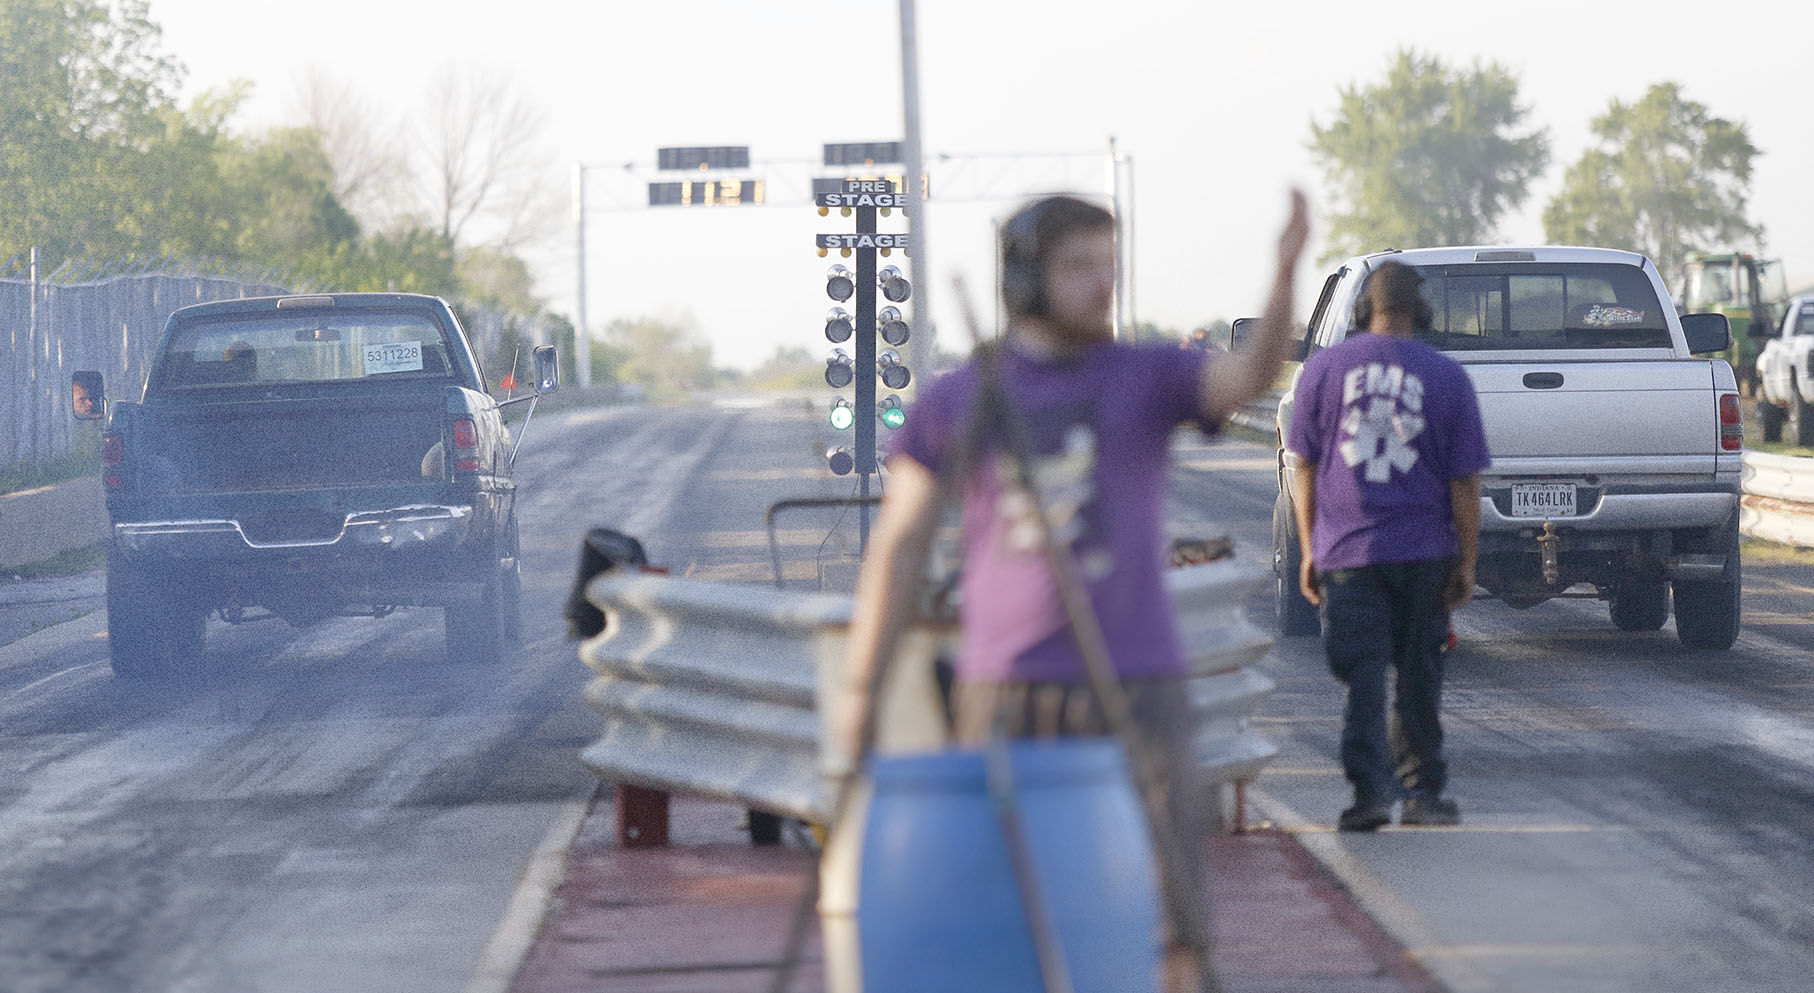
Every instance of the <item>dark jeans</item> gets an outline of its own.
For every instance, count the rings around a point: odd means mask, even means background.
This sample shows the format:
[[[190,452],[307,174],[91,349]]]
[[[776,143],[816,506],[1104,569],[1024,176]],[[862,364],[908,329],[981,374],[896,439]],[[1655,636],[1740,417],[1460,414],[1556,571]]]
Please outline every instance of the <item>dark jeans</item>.
[[[1447,776],[1439,714],[1443,658],[1440,650],[1448,631],[1448,614],[1442,601],[1443,586],[1453,566],[1452,558],[1320,572],[1325,650],[1332,673],[1348,686],[1341,750],[1342,764],[1360,805],[1389,804],[1409,792],[1436,797],[1445,788]],[[1388,670],[1397,672],[1396,690],[1389,720],[1386,702]]]

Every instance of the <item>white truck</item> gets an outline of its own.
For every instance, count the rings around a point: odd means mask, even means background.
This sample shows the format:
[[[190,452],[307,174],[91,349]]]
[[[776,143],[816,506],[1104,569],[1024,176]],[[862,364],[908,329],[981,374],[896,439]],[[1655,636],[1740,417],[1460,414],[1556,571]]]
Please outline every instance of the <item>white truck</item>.
[[[1800,446],[1814,446],[1814,333],[1814,294],[1789,298],[1781,323],[1758,356],[1756,368],[1758,374],[1757,413],[1764,440],[1772,442],[1782,441],[1787,427],[1788,440]]]
[[[1493,462],[1483,476],[1478,582],[1486,594],[1521,610],[1563,595],[1608,600],[1613,626],[1626,631],[1658,631],[1673,612],[1680,642],[1694,648],[1727,649],[1736,641],[1740,615],[1739,501],[1743,441],[1736,378],[1727,361],[1703,357],[1730,347],[1731,332],[1723,314],[1677,315],[1654,263],[1640,255],[1606,249],[1565,247],[1467,248],[1392,251],[1350,259],[1327,278],[1312,314],[1301,358],[1354,334],[1352,313],[1358,290],[1373,267],[1391,259],[1418,269],[1436,319],[1422,339],[1462,363],[1476,387]],[[1297,460],[1284,450],[1296,378],[1278,405],[1278,494],[1274,511],[1274,558],[1278,617],[1283,634],[1317,632],[1319,616],[1297,591],[1299,548],[1289,494]]]

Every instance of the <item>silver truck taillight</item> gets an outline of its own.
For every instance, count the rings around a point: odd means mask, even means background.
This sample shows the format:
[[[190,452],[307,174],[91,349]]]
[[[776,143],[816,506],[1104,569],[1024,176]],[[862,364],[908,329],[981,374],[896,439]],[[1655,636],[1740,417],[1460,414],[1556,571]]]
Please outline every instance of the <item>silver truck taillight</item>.
[[[1743,436],[1740,403],[1737,394],[1720,394],[1718,401],[1720,424],[1720,448],[1725,451],[1740,451],[1743,447]]]

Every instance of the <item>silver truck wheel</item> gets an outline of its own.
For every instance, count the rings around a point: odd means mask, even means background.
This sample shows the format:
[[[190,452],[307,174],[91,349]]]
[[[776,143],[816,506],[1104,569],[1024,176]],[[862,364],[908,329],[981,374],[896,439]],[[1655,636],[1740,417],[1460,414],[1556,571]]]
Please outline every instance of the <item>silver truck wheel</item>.
[[[170,583],[160,583],[156,575],[110,552],[106,575],[106,594],[111,669],[118,678],[141,681],[160,681],[177,677],[193,667],[202,654],[206,613],[169,595]]]
[[[1276,616],[1279,633],[1288,636],[1316,635],[1321,633],[1320,617],[1317,608],[1305,600],[1299,587],[1298,577],[1301,564],[1301,554],[1296,532],[1295,520],[1288,498],[1281,492],[1275,501],[1273,528]]]
[[[1669,585],[1665,579],[1625,578],[1613,589],[1610,604],[1610,617],[1615,627],[1622,631],[1638,632],[1659,630],[1669,617]]]

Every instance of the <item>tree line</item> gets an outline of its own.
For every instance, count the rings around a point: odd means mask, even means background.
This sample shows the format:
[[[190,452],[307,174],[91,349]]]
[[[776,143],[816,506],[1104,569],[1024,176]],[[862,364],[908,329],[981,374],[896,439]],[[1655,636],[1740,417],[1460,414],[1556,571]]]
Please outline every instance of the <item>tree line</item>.
[[[176,98],[185,70],[160,48],[161,34],[142,0],[7,0],[0,4],[0,204],[0,267],[36,247],[43,272],[80,259],[155,263],[167,259],[218,260],[264,268],[304,288],[344,291],[374,290],[428,293],[554,325],[556,336],[571,341],[570,325],[546,311],[533,293],[529,268],[516,251],[558,210],[536,171],[547,158],[534,154],[541,125],[536,109],[506,80],[447,68],[428,97],[429,111],[412,121],[385,120],[322,76],[306,81],[301,122],[245,135],[227,127],[250,94],[243,82],[214,89],[182,106]],[[491,364],[509,365],[509,356],[490,356]]]
[[[1379,82],[1343,87],[1332,119],[1311,122],[1310,147],[1332,190],[1329,258],[1387,249],[1492,243],[1500,219],[1526,202],[1532,181],[1551,164],[1548,132],[1526,126],[1530,109],[1519,102],[1517,76],[1495,62],[1458,67],[1414,50],[1400,50]],[[1618,248],[1646,254],[1671,281],[1691,250],[1756,249],[1764,230],[1746,216],[1753,160],[1759,154],[1742,123],[1719,117],[1672,82],[1658,82],[1633,103],[1615,99],[1590,125],[1593,143],[1564,173],[1562,186],[1542,211],[1546,241]]]
[[[541,118],[535,106],[505,79],[446,68],[430,92],[427,112],[408,122],[384,118],[322,76],[307,81],[301,122],[245,135],[227,127],[249,95],[244,84],[228,85],[179,106],[182,66],[161,48],[146,0],[7,0],[0,4],[0,249],[0,267],[35,246],[49,269],[68,259],[208,258],[263,266],[312,288],[425,292],[517,313],[551,326],[571,358],[572,325],[537,301],[520,248],[558,220],[557,194],[538,176]],[[1310,150],[1329,180],[1330,258],[1383,249],[1491,242],[1500,219],[1526,202],[1531,182],[1551,164],[1548,133],[1528,126],[1515,75],[1494,62],[1460,67],[1412,50],[1401,50],[1378,82],[1343,87],[1331,118],[1311,121]],[[1547,241],[1627,248],[1650,256],[1671,279],[1688,250],[1754,246],[1764,232],[1745,215],[1755,149],[1744,125],[1722,118],[1664,81],[1630,104],[1616,100],[1591,125],[1595,142],[1564,174],[1562,187],[1542,211]],[[713,380],[709,344],[694,336],[685,352],[685,375],[658,372],[664,347],[640,320],[607,328],[606,347],[594,351],[594,380],[632,379],[659,390]],[[798,356],[777,356],[765,378],[800,379]]]

